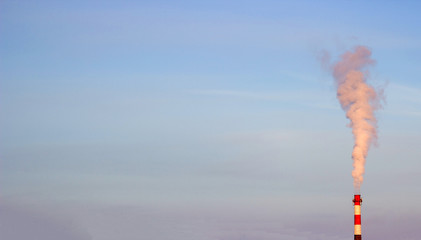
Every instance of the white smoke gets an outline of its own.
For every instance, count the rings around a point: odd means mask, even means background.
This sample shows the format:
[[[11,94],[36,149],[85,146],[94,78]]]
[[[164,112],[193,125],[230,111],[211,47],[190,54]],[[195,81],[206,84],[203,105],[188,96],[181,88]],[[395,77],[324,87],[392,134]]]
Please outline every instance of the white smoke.
[[[349,127],[351,127],[354,138],[354,146],[352,155],[353,163],[353,168],[352,175],[354,179],[355,192],[359,192],[363,180],[363,175],[365,171],[364,167],[368,151],[371,145],[377,141],[377,120],[375,116],[375,111],[381,107],[380,103],[382,91],[377,90],[366,82],[369,75],[367,68],[375,63],[371,56],[371,51],[367,48],[363,46],[357,46],[352,51],[348,51],[341,55],[339,60],[332,65],[332,72],[337,88],[337,96],[342,108],[346,113],[346,117],[350,120]]]

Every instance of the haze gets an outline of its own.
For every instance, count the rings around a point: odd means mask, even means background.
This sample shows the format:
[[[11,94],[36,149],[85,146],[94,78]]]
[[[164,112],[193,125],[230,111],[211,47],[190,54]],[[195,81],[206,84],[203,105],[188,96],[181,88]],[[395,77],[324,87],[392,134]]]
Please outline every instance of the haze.
[[[334,59],[355,45],[368,45],[377,64],[371,67],[370,83],[385,88],[386,102],[384,109],[378,111],[378,147],[371,148],[366,160],[362,199],[362,234],[364,239],[419,239],[421,187],[421,150],[421,60],[420,3],[412,1],[260,1],[16,1],[2,0],[0,7],[0,239],[11,240],[41,239],[82,240],[255,240],[341,240],[353,238],[352,132],[337,100],[332,75],[320,66],[321,51],[329,51]]]

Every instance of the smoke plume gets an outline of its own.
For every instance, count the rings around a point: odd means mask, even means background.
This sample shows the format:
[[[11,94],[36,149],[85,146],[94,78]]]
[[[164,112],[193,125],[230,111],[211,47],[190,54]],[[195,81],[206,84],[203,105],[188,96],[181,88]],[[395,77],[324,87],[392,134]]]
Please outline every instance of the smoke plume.
[[[364,167],[368,151],[371,145],[377,141],[377,121],[375,116],[375,112],[380,106],[381,93],[372,86],[367,83],[367,79],[369,74],[367,68],[375,63],[371,56],[371,51],[363,46],[357,46],[352,51],[348,51],[341,55],[339,60],[333,64],[332,72],[337,88],[337,96],[342,108],[346,113],[346,117],[350,120],[349,127],[351,127],[354,138],[354,146],[352,154],[353,164],[352,176],[354,180],[355,191],[358,192],[363,181]]]

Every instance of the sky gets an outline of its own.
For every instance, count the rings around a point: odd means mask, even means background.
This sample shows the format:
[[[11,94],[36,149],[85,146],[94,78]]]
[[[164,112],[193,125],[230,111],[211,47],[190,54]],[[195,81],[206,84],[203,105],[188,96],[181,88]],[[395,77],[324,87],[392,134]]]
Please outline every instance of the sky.
[[[353,234],[353,181],[351,176],[353,139],[345,114],[338,103],[332,74],[321,66],[321,52],[329,52],[334,60],[344,52],[360,45],[368,47],[377,63],[370,68],[369,83],[384,90],[385,102],[377,114],[379,130],[378,145],[369,150],[362,188],[362,235],[373,240],[389,238],[411,240],[419,239],[421,188],[421,153],[419,146],[421,139],[421,56],[420,3],[412,1],[210,1],[16,1],[2,0],[0,8],[0,238],[12,240],[30,239],[97,240],[182,240],[196,239],[211,240],[337,240],[350,239]]]

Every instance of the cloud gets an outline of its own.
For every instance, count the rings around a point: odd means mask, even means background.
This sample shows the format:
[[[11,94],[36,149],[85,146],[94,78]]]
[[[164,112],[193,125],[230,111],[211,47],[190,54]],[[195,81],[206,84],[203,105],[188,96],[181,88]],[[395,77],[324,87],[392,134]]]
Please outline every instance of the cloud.
[[[365,222],[365,235],[367,239],[377,240],[386,239],[396,239],[415,240],[419,239],[419,227],[421,223],[421,218],[419,214],[413,213],[392,213],[388,212],[387,214],[378,214],[371,216],[365,220],[363,218],[363,225]]]
[[[206,207],[190,206],[167,207],[148,206],[113,206],[86,207],[78,215],[91,228],[94,238],[100,240],[112,240],[116,239],[127,240],[143,239],[176,240],[256,240],[305,240],[309,239],[332,240],[342,240],[347,239],[348,233],[341,231],[347,227],[341,222],[339,223],[345,226],[337,228],[328,227],[335,224],[336,218],[322,217],[322,222],[319,215],[292,216],[278,210],[260,206],[259,209],[248,209],[237,206],[220,206],[210,205]],[[352,235],[352,229],[348,232]]]
[[[250,91],[227,90],[219,89],[211,89],[209,90],[196,90],[191,92],[194,94],[202,95],[219,96],[238,97],[245,98],[249,98],[259,100],[280,100],[282,99],[281,95],[277,94],[263,93],[254,92]]]
[[[92,239],[89,234],[77,226],[71,221],[34,209],[28,208],[28,206],[21,206],[1,203],[0,206],[0,239],[15,240],[27,240],[25,239],[37,240],[88,240]]]
[[[414,117],[421,117],[421,90],[415,87],[411,87],[400,84],[392,83],[388,85],[387,94],[387,105],[384,112],[388,114],[405,116]]]
[[[335,110],[339,109],[324,92],[312,89],[290,90],[281,92],[249,91],[236,90],[218,89],[206,89],[204,90],[196,90],[190,91],[191,94],[196,95],[206,96],[223,97],[234,98],[246,100],[248,99],[258,101],[269,101],[282,103],[289,104],[297,104],[299,105],[317,109],[322,109]]]

